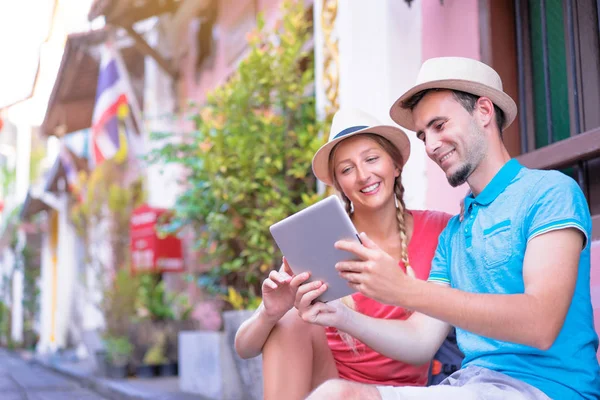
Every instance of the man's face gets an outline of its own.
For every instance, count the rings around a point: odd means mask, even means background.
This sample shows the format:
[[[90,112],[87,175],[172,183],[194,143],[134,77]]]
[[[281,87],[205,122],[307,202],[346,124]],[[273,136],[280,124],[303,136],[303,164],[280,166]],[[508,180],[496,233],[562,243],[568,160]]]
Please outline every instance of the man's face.
[[[487,143],[485,133],[479,126],[474,116],[477,111],[477,107],[472,115],[459,103],[450,91],[434,91],[425,95],[413,110],[413,117],[416,127],[417,136],[425,143],[427,155],[445,172],[448,182],[455,187],[464,183],[477,167],[487,153]]]

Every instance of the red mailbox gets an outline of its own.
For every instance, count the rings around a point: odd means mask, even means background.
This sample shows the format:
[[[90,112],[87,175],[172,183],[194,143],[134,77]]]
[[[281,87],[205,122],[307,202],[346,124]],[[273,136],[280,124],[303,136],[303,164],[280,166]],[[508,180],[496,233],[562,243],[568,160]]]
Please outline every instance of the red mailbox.
[[[131,262],[132,272],[184,272],[184,266],[182,252],[181,240],[174,235],[170,235],[165,237],[158,237],[156,229],[158,218],[167,211],[166,209],[154,208],[147,205],[143,205],[133,211],[130,221],[130,240]]]

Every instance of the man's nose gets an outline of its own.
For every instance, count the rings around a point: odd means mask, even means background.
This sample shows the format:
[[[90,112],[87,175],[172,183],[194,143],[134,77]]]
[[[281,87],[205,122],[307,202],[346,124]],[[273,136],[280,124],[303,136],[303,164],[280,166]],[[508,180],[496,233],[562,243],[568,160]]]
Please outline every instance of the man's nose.
[[[441,142],[437,136],[435,135],[427,135],[425,139],[425,143],[426,151],[429,157],[433,158],[440,147],[441,146]]]

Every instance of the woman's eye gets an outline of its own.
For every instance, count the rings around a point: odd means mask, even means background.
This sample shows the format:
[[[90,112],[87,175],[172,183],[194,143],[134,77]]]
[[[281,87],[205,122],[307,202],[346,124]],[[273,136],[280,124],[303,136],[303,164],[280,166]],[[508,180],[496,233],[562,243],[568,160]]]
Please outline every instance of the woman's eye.
[[[345,174],[349,172],[351,168],[349,167],[345,167],[347,168],[343,168],[341,172],[343,174]]]
[[[367,158],[367,162],[372,162],[377,160],[379,158],[375,156],[374,156],[372,157]]]

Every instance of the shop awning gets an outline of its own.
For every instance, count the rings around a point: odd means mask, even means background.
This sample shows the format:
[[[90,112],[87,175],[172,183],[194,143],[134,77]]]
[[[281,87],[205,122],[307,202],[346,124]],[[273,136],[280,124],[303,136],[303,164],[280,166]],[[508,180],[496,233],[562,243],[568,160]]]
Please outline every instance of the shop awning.
[[[54,135],[59,136],[90,127],[94,108],[99,67],[99,60],[94,55],[93,49],[107,40],[109,35],[108,28],[94,31],[69,35],[67,41],[58,73],[48,104],[44,120],[41,127],[41,132],[46,135]],[[129,73],[132,79],[143,79],[144,69],[144,57],[135,47],[127,47],[120,50]],[[141,90],[138,94],[140,104],[142,104]]]

